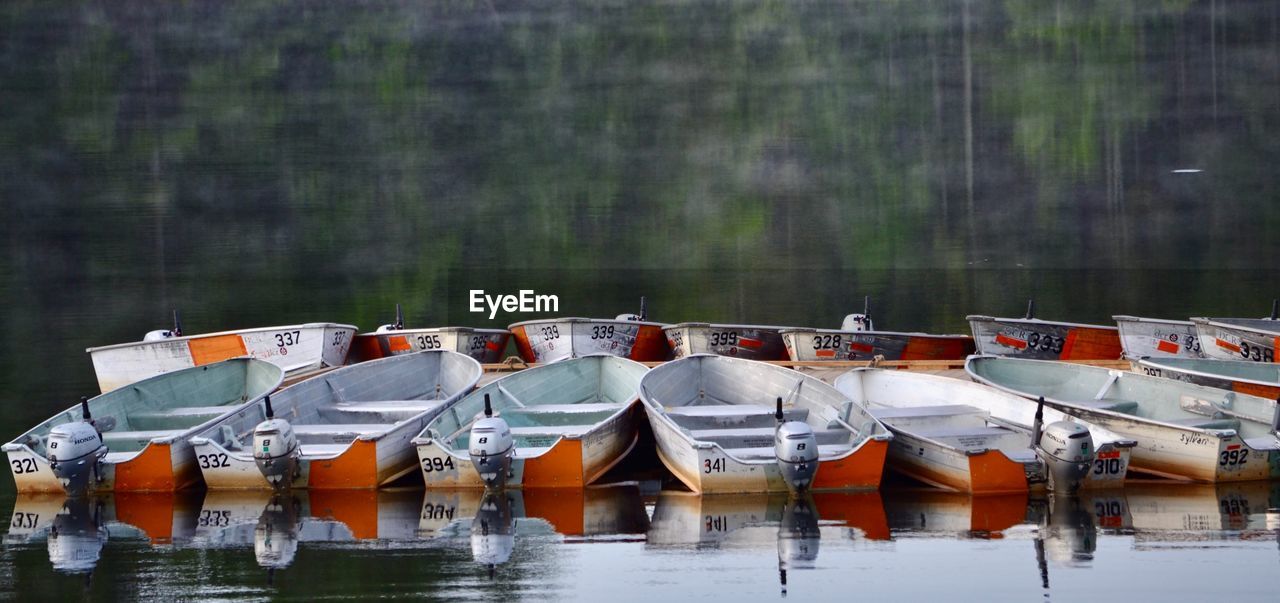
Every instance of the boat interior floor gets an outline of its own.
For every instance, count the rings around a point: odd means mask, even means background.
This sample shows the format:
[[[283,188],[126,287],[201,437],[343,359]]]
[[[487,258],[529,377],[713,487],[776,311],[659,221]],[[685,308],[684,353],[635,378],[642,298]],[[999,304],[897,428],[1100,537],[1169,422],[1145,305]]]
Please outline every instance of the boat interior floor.
[[[775,458],[774,437],[778,422],[775,416],[776,407],[745,404],[697,404],[665,408],[666,415],[695,440],[718,445],[730,456],[743,460],[771,460]],[[855,434],[842,426],[830,426],[826,428],[815,428],[814,432],[819,448],[819,455],[829,457],[848,452]],[[784,421],[808,422],[809,414],[808,408],[792,408],[783,409]]]
[[[956,404],[947,405],[904,407],[872,407],[870,412],[892,430],[904,435],[928,439],[961,451],[970,452],[990,449],[999,450],[1011,459],[1020,460],[1033,460],[1035,455],[1030,448],[1029,437],[1024,433],[991,423],[989,411],[972,406]]]
[[[618,412],[630,406],[631,402],[621,403],[605,402],[593,398],[576,404],[546,404],[504,408],[497,414],[510,426],[514,444],[520,457],[532,457],[553,446],[556,441],[565,437],[575,438],[583,436],[599,424]],[[466,450],[469,446],[470,429],[474,419],[445,441],[451,441],[453,450]]]

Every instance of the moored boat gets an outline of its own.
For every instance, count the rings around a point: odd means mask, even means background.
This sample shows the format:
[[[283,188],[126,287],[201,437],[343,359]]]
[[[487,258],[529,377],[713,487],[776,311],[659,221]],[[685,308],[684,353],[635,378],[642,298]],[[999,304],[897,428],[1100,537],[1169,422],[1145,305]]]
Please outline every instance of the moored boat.
[[[1277,316],[1277,305],[1274,301],[1271,318],[1254,319],[1250,318],[1209,318],[1199,317],[1190,319],[1196,326],[1203,351],[1208,358],[1223,360],[1237,360],[1270,363],[1280,361],[1277,351],[1280,346],[1280,321]]]
[[[88,491],[173,491],[197,484],[201,477],[189,438],[220,418],[254,404],[281,384],[283,372],[277,365],[254,359],[238,358],[158,375],[89,399],[46,420],[3,446],[18,492],[68,492],[76,494]]]
[[[641,397],[655,436],[659,457],[678,479],[695,492],[707,493],[872,488],[878,487],[891,434],[874,417],[827,384],[815,378],[771,364],[712,355],[696,355],[666,363],[649,371],[641,381]]]
[[[838,377],[833,385],[855,403],[864,406],[894,433],[889,455],[889,465],[924,482],[954,490],[982,494],[1022,492],[1055,478],[1054,489],[1072,491],[1078,487],[1095,488],[1116,487],[1123,483],[1129,459],[1129,450],[1135,443],[1108,430],[1078,420],[1052,408],[1041,409],[1045,435],[1037,434],[1036,404],[1018,396],[975,383],[941,376],[880,369],[855,369]],[[1073,448],[1076,454],[1068,455],[1058,448]]]
[[[780,332],[784,327],[753,325],[717,324],[687,322],[664,326],[663,331],[672,350],[672,358],[678,358],[703,353],[757,360],[785,360],[787,356]]]
[[[1074,364],[973,355],[966,361],[966,370],[975,380],[1029,398],[1043,397],[1047,403],[1067,413],[1137,441],[1131,453],[1131,466],[1145,471],[1203,481],[1240,481],[1280,476],[1280,440],[1276,436],[1277,406],[1273,400],[1130,372]]]
[[[1205,358],[1201,348],[1195,323],[1188,321],[1145,318],[1125,315],[1117,315],[1112,317],[1117,323],[1124,358],[1134,360],[1147,357],[1176,358]]]
[[[142,341],[88,348],[100,388],[103,393],[148,377],[194,366],[201,366],[235,357],[249,356],[280,366],[288,376],[324,367],[334,367],[343,365],[357,327],[333,323],[315,323],[247,329],[192,335],[184,335],[176,314],[173,329],[148,332]]]
[[[886,360],[960,360],[975,351],[974,339],[968,335],[942,335],[914,332],[876,331],[869,313],[869,299],[866,299],[862,314],[848,314],[839,329],[785,328],[780,331],[789,358],[794,361],[847,361],[870,360],[882,355]]]
[[[1122,353],[1118,327],[1041,320],[1033,317],[1033,304],[1029,302],[1025,318],[1002,318],[980,315],[968,315],[978,354],[1045,360],[1119,360]]]
[[[376,488],[414,471],[416,457],[410,440],[431,420],[475,386],[483,369],[473,358],[451,351],[427,351],[376,360],[340,368],[300,382],[209,425],[192,439],[206,485],[211,489],[282,489],[287,487],[325,489]]]
[[[592,483],[626,455],[639,439],[638,386],[648,367],[624,358],[599,354],[518,371],[475,390],[425,426],[414,440],[426,488],[581,487]]]
[[[1184,358],[1144,358],[1131,361],[1134,370],[1151,376],[1160,377],[1272,399],[1280,398],[1280,365],[1250,362],[1239,360],[1219,360]]]
[[[640,314],[624,314],[614,319],[580,318],[576,317],[532,320],[511,324],[508,328],[514,337],[518,354],[527,362],[547,363],[567,359],[599,354],[618,356],[641,362],[665,361],[670,354],[667,339],[662,330],[665,324],[647,321],[645,304],[642,297]]]
[[[487,329],[464,327],[405,328],[401,307],[397,305],[395,322],[380,326],[375,332],[356,335],[350,353],[349,362],[356,363],[390,356],[437,349],[449,350],[468,355],[482,363],[499,363],[512,333],[504,329]]]

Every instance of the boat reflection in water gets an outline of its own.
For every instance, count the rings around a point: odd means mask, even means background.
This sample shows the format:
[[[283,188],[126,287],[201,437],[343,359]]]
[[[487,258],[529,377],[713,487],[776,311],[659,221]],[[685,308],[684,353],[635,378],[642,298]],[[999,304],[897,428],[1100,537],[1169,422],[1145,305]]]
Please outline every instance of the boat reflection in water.
[[[889,539],[889,530],[879,492],[836,493],[830,492],[799,496],[777,493],[699,495],[686,492],[665,491],[658,495],[646,541],[646,547],[663,548],[691,547],[695,549],[738,548],[755,549],[776,548],[780,583],[785,593],[789,569],[814,569],[823,537],[833,540],[877,541]]]
[[[55,571],[73,574],[92,574],[108,541],[145,539],[152,544],[167,544],[192,532],[200,496],[180,493],[120,493],[93,497],[66,498],[60,494],[20,494],[15,500],[9,528],[4,538],[5,544],[19,544],[46,540],[50,562]]]
[[[418,529],[418,537],[439,540],[469,539],[474,560],[488,570],[490,577],[494,576],[497,567],[510,559],[515,549],[517,537],[558,534],[568,541],[587,541],[615,536],[643,535],[650,526],[639,488],[633,484],[632,485],[593,486],[581,489],[527,489],[486,492],[474,489],[460,490],[427,490],[423,499]]]
[[[884,495],[889,524],[896,538],[935,537],[942,533],[961,538],[1002,539],[1006,530],[1025,522],[1027,515],[1028,497],[1026,493],[981,496],[941,491],[886,491]]]

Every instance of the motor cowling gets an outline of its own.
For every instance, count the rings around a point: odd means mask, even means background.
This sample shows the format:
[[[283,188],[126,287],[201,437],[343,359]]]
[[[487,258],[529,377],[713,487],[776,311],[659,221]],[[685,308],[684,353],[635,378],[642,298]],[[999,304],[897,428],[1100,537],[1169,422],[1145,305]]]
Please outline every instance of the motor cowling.
[[[52,428],[47,439],[47,457],[52,471],[62,484],[69,496],[80,496],[86,492],[100,475],[100,464],[105,457],[108,451],[97,429],[91,422],[82,420],[57,425]]]
[[[143,337],[143,341],[157,341],[172,338],[176,336],[173,331],[166,329],[159,330],[148,331]]]
[[[1058,421],[1044,427],[1037,443],[1037,453],[1046,465],[1049,476],[1049,488],[1056,492],[1071,493],[1079,489],[1091,466],[1095,453],[1095,449],[1091,435],[1087,428],[1078,423],[1069,421]]]
[[[513,449],[513,440],[510,428],[505,420],[499,417],[488,416],[475,421],[470,433],[469,444],[470,460],[487,488],[498,489],[504,487],[510,472]]]
[[[253,433],[253,452],[255,463],[262,474],[273,487],[277,489],[288,487],[298,475],[300,448],[295,434],[290,423],[284,419],[270,418],[256,426]]]
[[[797,421],[787,421],[779,424],[775,432],[775,456],[789,489],[793,491],[803,491],[809,487],[818,468],[818,447],[813,429],[806,423]]]
[[[865,314],[856,313],[846,315],[842,323],[841,330],[846,331],[869,331],[874,330],[871,318]]]

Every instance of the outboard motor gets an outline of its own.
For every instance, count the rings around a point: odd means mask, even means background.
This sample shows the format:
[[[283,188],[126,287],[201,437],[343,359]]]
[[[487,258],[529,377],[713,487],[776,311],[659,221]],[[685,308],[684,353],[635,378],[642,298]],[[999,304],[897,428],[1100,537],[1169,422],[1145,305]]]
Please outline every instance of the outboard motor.
[[[94,570],[100,558],[102,550],[108,539],[108,531],[100,524],[99,511],[100,504],[87,498],[82,497],[69,499],[65,502],[62,509],[54,518],[50,528],[47,543],[49,559],[55,571],[70,573],[88,573]]]
[[[82,420],[55,425],[48,434],[46,454],[52,471],[62,484],[68,496],[77,497],[86,493],[94,482],[101,479],[101,463],[108,451],[103,441],[98,428],[90,414],[87,398],[81,397]]]
[[[255,557],[259,566],[271,572],[288,567],[293,561],[297,554],[299,525],[297,509],[300,504],[291,497],[274,496],[265,508],[254,530],[254,547]]]
[[[404,321],[400,303],[396,305],[396,312],[395,321],[390,324],[386,324],[379,326],[375,331],[379,333],[404,330]]]
[[[511,431],[506,421],[493,415],[489,394],[485,393],[484,418],[476,420],[471,429],[469,441],[469,450],[470,460],[488,489],[499,489],[503,488],[510,473],[511,462],[514,449]]]
[[[646,298],[641,295],[640,304],[640,310],[639,314],[625,313],[621,314],[616,317],[616,320],[636,322],[639,321],[647,321],[647,311]]]
[[[785,421],[782,409],[782,399],[778,396],[775,417],[778,424],[775,434],[775,456],[783,477],[789,488],[793,492],[806,490],[810,486],[818,467],[818,447],[813,430],[807,423],[796,421]]]
[[[782,592],[786,593],[786,574],[789,569],[814,569],[820,545],[819,517],[811,498],[807,496],[791,497],[785,504],[777,538],[780,577]]]
[[[182,331],[180,319],[178,311],[174,309],[174,325],[172,329],[166,330],[155,330],[147,332],[144,336],[143,341],[155,341],[182,336]]]
[[[1033,426],[1032,443],[1037,454],[1045,464],[1049,475],[1049,489],[1062,494],[1071,494],[1079,489],[1091,466],[1095,452],[1091,435],[1087,428],[1078,423],[1067,421],[1058,421],[1042,428],[1044,398],[1040,396]]]
[[[299,473],[300,447],[291,425],[287,420],[275,418],[269,395],[264,400],[266,420],[255,427],[253,434],[253,452],[255,463],[268,482],[276,489],[289,487]]]
[[[491,578],[497,565],[502,564],[508,561],[514,549],[514,540],[513,517],[510,500],[504,494],[487,492],[482,500],[471,526],[471,547],[475,562],[487,567]]]
[[[864,309],[862,313],[847,314],[842,323],[841,330],[846,331],[873,331],[874,327],[869,312],[869,296],[864,297]]]

